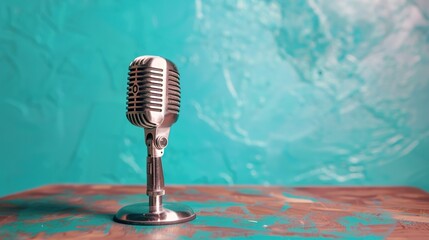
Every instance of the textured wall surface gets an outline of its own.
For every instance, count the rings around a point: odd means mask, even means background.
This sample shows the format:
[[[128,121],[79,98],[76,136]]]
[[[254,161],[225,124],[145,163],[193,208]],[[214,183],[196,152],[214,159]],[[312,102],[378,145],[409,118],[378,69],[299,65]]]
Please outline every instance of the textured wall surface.
[[[425,0],[405,1],[225,1],[29,1],[5,0],[0,2],[0,154],[0,195],[54,182],[96,183],[145,183],[145,149],[142,130],[131,125],[125,118],[125,107],[127,67],[132,58],[141,55],[162,55],[176,63],[181,73],[182,103],[180,119],[173,127],[168,148],[164,158],[166,183],[231,184],[340,185],[413,185],[429,190],[429,5]]]

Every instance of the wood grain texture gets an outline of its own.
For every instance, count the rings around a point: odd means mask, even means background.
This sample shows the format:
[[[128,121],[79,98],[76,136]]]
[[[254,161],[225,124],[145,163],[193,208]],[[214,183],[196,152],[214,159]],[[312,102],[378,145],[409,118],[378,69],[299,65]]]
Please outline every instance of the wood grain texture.
[[[168,201],[180,202],[191,206],[197,213],[197,219],[187,224],[164,226],[131,226],[113,222],[112,217],[119,208],[127,204],[146,201],[145,188],[138,186],[90,185],[51,185],[9,196],[0,199],[0,239],[85,239],[121,238],[126,239],[171,239],[246,238],[260,239],[268,236],[281,239],[285,237],[308,238],[320,238],[429,239],[429,194],[419,189],[407,187],[309,187],[301,188],[246,186],[227,187],[223,186],[167,186]]]

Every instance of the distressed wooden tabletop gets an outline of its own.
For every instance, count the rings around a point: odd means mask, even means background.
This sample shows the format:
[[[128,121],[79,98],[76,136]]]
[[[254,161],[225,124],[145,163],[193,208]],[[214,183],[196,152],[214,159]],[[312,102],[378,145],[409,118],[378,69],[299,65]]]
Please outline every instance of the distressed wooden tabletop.
[[[51,185],[0,198],[0,239],[60,239],[64,238],[77,239],[89,238],[94,239],[118,238],[127,239],[173,239],[246,238],[263,239],[267,237],[283,239],[287,237],[304,238],[320,238],[429,239],[429,194],[419,189],[407,187],[310,187],[300,188],[249,186],[226,187],[222,186],[167,186],[168,201],[180,202],[191,206],[197,213],[197,219],[185,224],[165,226],[135,226],[120,224],[112,221],[112,217],[119,208],[125,205],[147,200],[144,187],[134,186],[92,185]]]

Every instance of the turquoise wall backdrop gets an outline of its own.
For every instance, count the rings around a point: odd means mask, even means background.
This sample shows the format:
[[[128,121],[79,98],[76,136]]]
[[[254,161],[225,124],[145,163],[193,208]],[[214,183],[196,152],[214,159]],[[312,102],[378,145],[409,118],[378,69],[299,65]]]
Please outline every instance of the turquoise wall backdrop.
[[[0,133],[0,196],[45,184],[62,182],[87,183],[145,184],[145,151],[143,131],[127,122],[125,112],[127,66],[133,58],[140,55],[162,55],[176,63],[181,73],[182,103],[180,119],[173,127],[164,163],[167,184],[396,185],[412,185],[429,190],[429,5],[427,1],[374,1],[370,0],[342,1],[201,1],[32,1],[2,0],[0,4]]]

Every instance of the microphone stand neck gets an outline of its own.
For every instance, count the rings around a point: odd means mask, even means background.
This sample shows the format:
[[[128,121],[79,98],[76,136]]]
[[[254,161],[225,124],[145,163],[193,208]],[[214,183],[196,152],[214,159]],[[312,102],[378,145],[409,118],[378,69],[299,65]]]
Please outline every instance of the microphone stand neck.
[[[165,195],[164,182],[164,178],[162,165],[162,161],[161,157],[155,157],[153,153],[155,147],[152,139],[148,145],[147,169],[147,194],[149,198],[149,207],[150,211],[154,213],[158,213],[163,211],[162,196]]]

